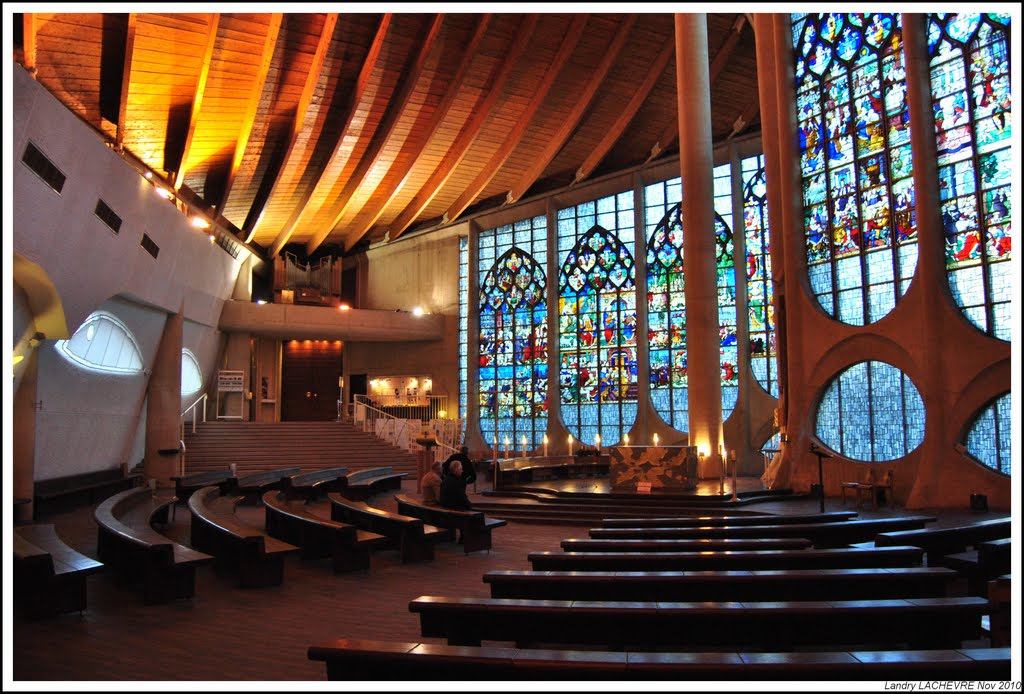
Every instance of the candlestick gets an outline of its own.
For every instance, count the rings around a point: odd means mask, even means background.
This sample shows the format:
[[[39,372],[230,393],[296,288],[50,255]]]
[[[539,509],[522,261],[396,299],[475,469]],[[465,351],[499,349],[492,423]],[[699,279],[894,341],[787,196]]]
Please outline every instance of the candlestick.
[[[544,456],[548,458],[548,448],[549,440],[547,435],[545,434],[543,438]]]
[[[507,436],[506,436],[503,441],[504,445],[504,455],[507,459],[508,456],[509,450],[509,440]]]
[[[498,454],[497,452],[498,448],[498,443],[497,436],[495,433],[493,443],[493,457],[496,461],[497,460]]]

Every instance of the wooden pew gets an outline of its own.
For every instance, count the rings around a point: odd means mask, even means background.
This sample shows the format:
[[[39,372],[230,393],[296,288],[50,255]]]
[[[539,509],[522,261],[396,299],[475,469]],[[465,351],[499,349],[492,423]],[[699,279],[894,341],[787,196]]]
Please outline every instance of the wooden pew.
[[[833,548],[871,541],[880,533],[897,530],[924,528],[926,524],[937,520],[932,516],[911,516],[905,517],[850,520],[844,522],[822,523],[801,523],[770,525],[747,525],[670,528],[592,528],[588,534],[595,539],[681,539],[797,537],[809,539],[816,548]]]
[[[299,552],[300,548],[269,536],[261,530],[243,523],[235,514],[235,506],[242,500],[241,496],[222,497],[217,486],[209,486],[196,491],[191,497],[188,504],[191,514],[191,544],[198,549],[216,556],[218,566],[237,569],[239,586],[244,588],[280,585],[283,580],[285,555]]]
[[[811,547],[811,542],[805,538],[739,538],[675,539],[610,539],[569,538],[561,540],[560,546],[563,550],[573,552],[664,552],[748,550],[752,551],[805,549]]]
[[[269,490],[262,498],[265,510],[265,526],[267,534],[284,542],[300,546],[302,559],[319,559],[330,557],[335,573],[369,569],[371,551],[385,546],[389,539],[381,535],[359,529],[353,525],[321,517],[311,512],[304,499],[289,496],[287,490]]]
[[[252,473],[238,478],[235,492],[243,497],[240,503],[257,503],[262,497],[265,492],[274,489],[283,489],[286,484],[286,479],[301,472],[301,468],[296,467],[280,468]]]
[[[929,565],[943,565],[944,558],[949,555],[963,552],[976,547],[981,542],[1011,537],[1011,519],[1007,517],[986,520],[961,526],[912,530],[888,531],[882,532],[875,537],[876,546],[909,545],[922,548],[926,554],[926,560]]]
[[[990,608],[990,642],[993,647],[1011,646],[1011,628],[1012,624],[1011,617],[1011,590],[1012,578],[1009,573],[989,581],[987,596]]]
[[[847,521],[857,517],[858,513],[853,510],[821,513],[782,515],[761,515],[731,516],[727,515],[711,516],[686,516],[650,518],[602,518],[600,528],[642,528],[647,527],[670,528],[752,525],[777,525],[799,523],[826,523]]]
[[[529,553],[528,558],[534,570],[593,571],[686,571],[842,568],[896,567],[921,565],[923,553],[921,548],[903,547],[807,549],[801,550],[732,551],[714,552],[582,552],[540,551]]]
[[[434,559],[434,545],[440,541],[454,539],[453,531],[426,524],[422,519],[403,515],[372,507],[364,502],[347,499],[337,493],[330,493],[328,497],[331,505],[331,516],[333,520],[349,523],[365,531],[377,533],[388,538],[390,546],[397,547],[400,553],[402,563],[430,560]]]
[[[710,601],[816,600],[927,597],[947,597],[957,572],[943,567],[890,567],[886,568],[794,569],[740,571],[556,571],[500,570],[485,572],[482,580],[490,586],[490,597],[569,600],[706,600]]]
[[[193,493],[199,489],[211,485],[218,485],[222,494],[229,494],[235,489],[238,479],[229,467],[228,469],[207,471],[178,476],[173,476],[169,478],[175,482],[175,495],[179,504],[186,504]]]
[[[1011,537],[979,542],[976,549],[949,555],[943,558],[942,565],[955,569],[968,580],[968,592],[973,595],[987,596],[989,582],[1011,571]]]
[[[402,481],[408,474],[393,472],[391,465],[357,470],[346,473],[343,477],[342,484],[338,492],[347,499],[358,501],[365,501],[377,494],[387,490],[401,489]]]
[[[13,569],[14,595],[14,609],[17,614],[29,617],[44,617],[72,611],[85,611],[87,603],[86,577],[103,569],[103,564],[71,548],[57,534],[54,525],[50,524],[15,525],[13,535],[14,558]]]
[[[495,483],[495,488],[531,482],[536,479],[546,478],[567,478],[577,476],[592,476],[607,475],[610,467],[610,455],[600,456],[570,456],[539,458],[509,458],[498,461],[498,479]]]
[[[336,491],[344,487],[344,475],[348,472],[348,467],[337,467],[320,469],[292,475],[286,478],[283,487],[289,496],[298,496],[308,500],[322,498],[329,492]]]
[[[309,661],[324,662],[328,681],[434,681],[438,680],[525,681],[571,680],[630,681],[733,681],[776,680],[830,681],[875,680],[1009,681],[1011,676],[1011,648],[984,648],[884,651],[726,652],[665,652],[526,649],[498,646],[452,646],[443,644],[342,638],[308,647]]]
[[[126,465],[116,467],[42,480],[35,481],[33,485],[34,511],[38,516],[79,505],[95,503],[115,493],[136,487],[141,483],[142,474],[126,472]]]
[[[195,593],[195,568],[212,562],[215,557],[173,541],[152,527],[152,523],[163,524],[168,521],[168,510],[176,501],[176,497],[157,497],[147,488],[135,488],[118,493],[101,502],[94,511],[98,534],[97,551],[100,561],[112,567],[118,579],[126,582],[141,579],[143,587],[143,597],[146,604],[160,603],[179,598],[192,598]]]
[[[460,530],[465,553],[481,550],[490,550],[492,546],[491,534],[494,529],[507,525],[507,521],[488,517],[481,511],[464,511],[424,505],[420,502],[402,494],[395,494],[398,514],[420,518],[428,524],[441,528]]]
[[[424,595],[410,601],[409,610],[420,616],[421,636],[447,639],[450,645],[480,646],[483,640],[510,641],[521,647],[586,644],[607,646],[611,649],[680,647],[713,650],[717,648],[786,651],[805,646],[901,649],[934,648],[955,649],[981,636],[981,617],[988,612],[988,600],[974,596],[960,597],[836,601],[702,602],[664,602],[502,599]]]

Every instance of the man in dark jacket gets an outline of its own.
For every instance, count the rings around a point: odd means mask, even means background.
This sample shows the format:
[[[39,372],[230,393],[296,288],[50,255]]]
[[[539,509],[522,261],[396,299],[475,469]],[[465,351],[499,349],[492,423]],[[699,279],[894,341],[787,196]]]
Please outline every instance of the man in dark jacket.
[[[471,510],[471,503],[466,493],[466,485],[460,460],[455,460],[450,463],[449,474],[443,476],[441,483],[440,498],[440,505],[449,509]]]
[[[476,482],[476,475],[473,463],[468,455],[468,447],[462,446],[458,451],[449,456],[442,466],[442,479],[450,473],[451,465],[454,461],[459,461],[463,470],[462,475],[465,487]]]

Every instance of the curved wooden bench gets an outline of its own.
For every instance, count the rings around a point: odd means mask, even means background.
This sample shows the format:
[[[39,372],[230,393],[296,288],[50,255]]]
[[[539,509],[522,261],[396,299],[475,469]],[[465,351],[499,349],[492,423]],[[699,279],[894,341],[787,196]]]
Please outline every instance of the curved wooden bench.
[[[337,573],[368,569],[370,565],[370,554],[373,549],[385,546],[389,540],[382,535],[359,529],[351,524],[320,517],[309,510],[304,499],[289,496],[287,490],[270,490],[263,495],[266,532],[275,538],[300,547],[302,559],[319,559],[331,557],[333,570]]]
[[[136,473],[126,472],[124,466],[105,469],[36,481],[33,486],[34,510],[38,516],[72,506],[95,502],[115,493],[136,487],[141,483],[143,475]]]
[[[343,638],[308,647],[308,660],[325,663],[327,680],[335,681],[532,680],[707,680],[730,681],[765,680],[813,680],[818,682],[834,680],[955,680],[1009,680],[1011,676],[1011,648],[995,648],[889,651],[736,652],[668,652],[523,649],[497,646],[475,647],[413,642],[397,642]]]
[[[602,518],[600,528],[642,528],[646,527],[669,528],[753,525],[776,525],[800,523],[826,523],[847,521],[857,517],[858,513],[854,511],[838,511],[822,513],[782,515],[710,516],[669,517],[655,518]]]
[[[13,568],[15,599],[14,606],[17,613],[30,617],[52,616],[60,613],[85,610],[87,602],[86,577],[103,569],[103,564],[71,548],[57,534],[53,524],[36,524],[15,526],[13,536],[14,558]]]
[[[284,489],[287,483],[285,479],[302,472],[300,467],[290,467],[261,471],[239,477],[234,492],[242,496],[240,503],[257,503],[262,497],[265,492],[274,489]]]
[[[879,548],[843,548],[787,550],[703,552],[576,552],[542,551],[529,553],[528,558],[534,570],[599,571],[673,571],[841,568],[897,567],[921,565],[923,553],[918,547],[883,547]]]
[[[931,648],[960,648],[965,641],[981,638],[981,617],[988,612],[988,601],[978,597],[958,597],[836,601],[702,602],[650,602],[516,599],[457,597],[427,595],[410,600],[409,610],[420,616],[421,636],[447,639],[450,645],[479,646],[483,640],[510,641],[523,648],[539,644],[587,644],[607,646],[611,649],[675,646],[690,648],[750,648],[788,651],[801,646],[902,649]]]
[[[904,517],[852,520],[830,523],[802,523],[767,525],[745,525],[669,528],[592,528],[588,534],[595,539],[699,539],[722,538],[770,538],[799,537],[809,539],[816,548],[836,548],[871,541],[881,532],[908,529],[920,529],[937,519],[932,516],[910,516]]]
[[[120,579],[129,581],[141,578],[143,585],[143,596],[146,603],[159,603],[178,598],[192,598],[195,592],[195,567],[214,561],[212,556],[175,542],[153,528],[151,523],[167,523],[168,510],[176,501],[176,497],[156,497],[150,489],[136,488],[115,494],[99,504],[94,512],[98,533],[97,553],[100,561],[112,567]]]
[[[929,565],[943,565],[944,557],[974,548],[981,542],[1011,537],[1011,519],[1008,517],[991,519],[961,526],[912,530],[895,529],[881,532],[873,539],[878,546],[909,545],[922,548],[926,555],[926,560]]]
[[[958,572],[944,567],[894,567],[889,568],[795,569],[732,571],[554,571],[498,570],[486,572],[482,580],[490,585],[490,597],[569,600],[737,600],[741,601],[863,599],[880,598],[947,597]]]
[[[327,496],[331,504],[331,515],[333,520],[346,522],[364,530],[379,534],[388,538],[390,546],[398,547],[402,563],[430,560],[434,559],[434,544],[439,541],[454,539],[452,531],[424,523],[422,519],[403,515],[372,507],[364,502],[350,500],[336,493],[331,493]]]
[[[592,476],[607,475],[610,467],[610,455],[600,456],[565,456],[557,458],[515,458],[499,460],[497,465],[498,479],[495,483],[496,489],[511,484],[527,483],[539,478],[567,478],[575,476]]]
[[[407,477],[406,473],[395,473],[390,465],[373,468],[366,468],[346,473],[343,477],[343,483],[339,493],[346,498],[355,501],[365,501],[377,494],[390,489],[401,489],[402,480]]]
[[[492,546],[491,534],[493,529],[507,525],[507,521],[488,517],[481,511],[464,511],[435,506],[427,506],[405,495],[395,494],[398,514],[416,517],[433,526],[461,531],[465,554],[479,550],[490,550]]]
[[[298,496],[308,500],[322,497],[329,493],[343,488],[345,483],[343,477],[347,471],[347,467],[336,467],[320,469],[292,475],[286,478],[283,487],[287,492],[288,496]]]
[[[227,566],[237,569],[239,584],[242,588],[280,585],[283,580],[285,555],[299,552],[300,548],[267,535],[261,530],[244,523],[235,515],[235,507],[243,497],[237,495],[222,497],[217,486],[208,486],[198,490],[190,497],[188,505],[192,515],[191,528],[191,542],[193,546],[216,557],[220,566]]]
[[[170,477],[175,483],[175,495],[179,504],[186,504],[191,495],[200,488],[211,485],[218,485],[222,494],[232,493],[238,481],[234,473],[230,469],[206,471]]]
[[[712,551],[747,550],[752,551],[805,549],[811,547],[811,542],[805,538],[737,538],[671,539],[610,539],[568,538],[561,541],[560,546],[564,551],[605,552],[651,552]]]

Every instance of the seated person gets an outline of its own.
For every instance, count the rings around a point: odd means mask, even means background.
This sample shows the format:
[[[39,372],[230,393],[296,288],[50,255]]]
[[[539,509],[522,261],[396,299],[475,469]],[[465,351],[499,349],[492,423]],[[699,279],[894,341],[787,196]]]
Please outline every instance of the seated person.
[[[421,480],[421,490],[422,500],[425,505],[432,506],[440,505],[441,481],[441,472],[442,464],[435,460],[432,464],[430,470],[425,474]]]
[[[466,486],[461,463],[458,459],[450,464],[449,474],[444,476],[441,482],[440,495],[440,505],[449,509],[471,510],[471,504],[466,493]]]
[[[442,466],[442,477],[449,475],[451,464],[455,461],[460,461],[462,468],[462,476],[466,486],[475,483],[476,479],[476,475],[474,465],[468,455],[468,446],[462,446],[457,452],[449,456]]]

